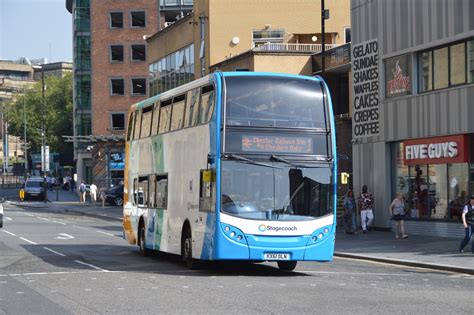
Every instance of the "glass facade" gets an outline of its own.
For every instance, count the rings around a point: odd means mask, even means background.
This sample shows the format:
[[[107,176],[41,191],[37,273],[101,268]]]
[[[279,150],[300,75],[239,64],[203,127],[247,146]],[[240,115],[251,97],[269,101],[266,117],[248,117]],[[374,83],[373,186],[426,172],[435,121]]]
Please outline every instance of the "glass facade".
[[[465,40],[465,41],[453,43],[446,46],[437,47],[418,53],[418,80],[419,92],[426,92],[474,82],[474,40]]]
[[[434,164],[405,165],[403,159],[404,143],[397,143],[395,147],[397,158],[395,170],[395,192],[401,192],[404,194],[408,207],[409,218],[414,219],[450,220],[459,221],[463,206],[467,203],[469,195],[474,194],[474,160],[471,153],[470,163]],[[471,146],[473,143],[473,137],[471,136]]]
[[[184,84],[193,81],[195,77],[194,72],[194,44],[191,44],[149,65],[149,97],[157,95],[166,91]]]

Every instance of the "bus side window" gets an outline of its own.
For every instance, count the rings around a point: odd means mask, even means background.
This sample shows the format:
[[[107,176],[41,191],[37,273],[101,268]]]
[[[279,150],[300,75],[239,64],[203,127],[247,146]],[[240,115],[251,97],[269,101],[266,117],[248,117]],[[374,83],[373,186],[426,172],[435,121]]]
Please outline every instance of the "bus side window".
[[[174,98],[173,103],[172,119],[171,124],[171,131],[181,129],[183,126],[183,120],[185,108],[185,93]]]
[[[199,207],[199,211],[204,212],[210,212],[215,211],[215,194],[216,174],[215,170],[201,170],[200,175],[200,192]]]
[[[134,120],[135,112],[131,112],[129,116],[128,126],[127,133],[127,141],[133,140],[132,139],[133,132]]]
[[[162,174],[160,175],[156,175],[156,207],[159,208],[163,209],[167,209],[168,191],[168,175],[166,174]]]
[[[133,139],[135,140],[139,139],[140,135],[141,123],[141,114],[139,110],[135,111],[135,121],[134,134]]]
[[[138,185],[138,180],[136,177],[133,182],[133,192],[132,196],[133,196],[132,204],[135,206],[137,205],[137,201]]]
[[[148,203],[148,177],[146,176],[140,176],[138,180],[137,200],[137,203],[139,207],[146,207]]]
[[[149,175],[148,185],[148,207],[151,208],[156,208],[156,200],[155,196],[156,192],[156,175]]]
[[[202,87],[201,98],[201,105],[199,119],[199,123],[206,123],[211,118],[214,106],[214,87],[211,85],[207,85],[209,86]]]
[[[189,127],[198,125],[199,111],[200,90],[199,88],[195,88],[197,89],[192,90],[192,94],[191,107],[189,113],[190,116]]]
[[[169,131],[170,121],[171,120],[172,100],[170,99],[165,101],[161,102],[160,109],[160,118],[159,129],[159,133],[165,133]]]
[[[141,138],[149,137],[150,135],[151,123],[153,106],[147,106],[142,109],[142,119],[140,137]]]
[[[159,102],[158,102],[154,104],[152,121],[151,134],[152,136],[157,134],[158,132],[159,120],[159,116],[160,106]]]

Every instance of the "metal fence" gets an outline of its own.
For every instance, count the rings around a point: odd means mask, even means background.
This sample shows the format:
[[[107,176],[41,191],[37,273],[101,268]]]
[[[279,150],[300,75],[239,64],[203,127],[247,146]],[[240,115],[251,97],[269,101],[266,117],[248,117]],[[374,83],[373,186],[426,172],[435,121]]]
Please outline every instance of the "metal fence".
[[[23,177],[21,176],[6,174],[0,174],[0,187],[3,188],[20,188],[23,183]]]

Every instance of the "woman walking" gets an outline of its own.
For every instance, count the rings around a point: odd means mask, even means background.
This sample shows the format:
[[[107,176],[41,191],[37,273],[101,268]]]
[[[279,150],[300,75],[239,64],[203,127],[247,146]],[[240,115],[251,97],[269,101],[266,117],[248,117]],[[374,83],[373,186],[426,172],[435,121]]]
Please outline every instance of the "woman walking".
[[[343,218],[344,227],[346,231],[346,233],[351,234],[357,233],[356,222],[356,204],[353,191],[350,188],[344,197],[343,203],[344,211],[344,220]]]
[[[404,233],[404,227],[405,205],[403,194],[400,192],[398,192],[395,199],[392,202],[389,208],[390,212],[390,213],[395,221],[395,238],[397,239],[401,238],[405,239],[409,236]],[[400,229],[400,233],[399,235],[399,231]]]

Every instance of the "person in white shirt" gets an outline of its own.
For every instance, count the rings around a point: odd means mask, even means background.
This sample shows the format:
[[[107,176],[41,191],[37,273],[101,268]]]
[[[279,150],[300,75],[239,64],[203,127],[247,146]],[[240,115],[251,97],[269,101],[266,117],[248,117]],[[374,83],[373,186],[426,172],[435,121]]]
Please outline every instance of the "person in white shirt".
[[[98,189],[96,185],[93,182],[90,186],[90,193],[92,202],[96,202],[97,200],[97,189]]]

